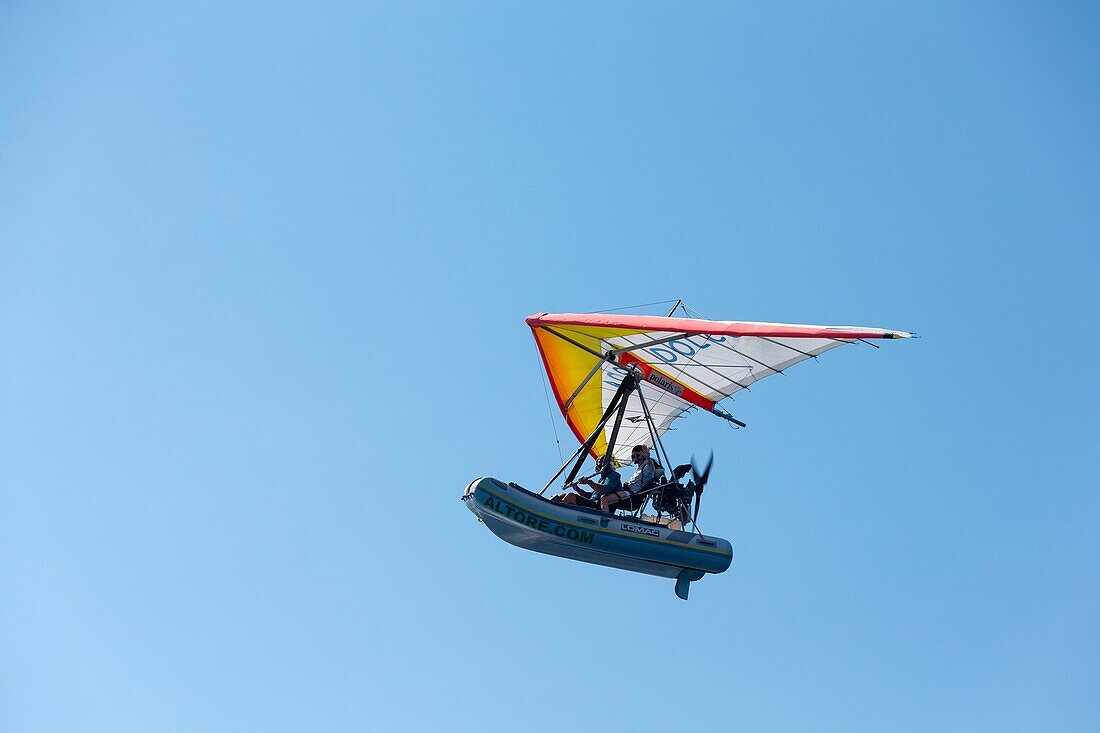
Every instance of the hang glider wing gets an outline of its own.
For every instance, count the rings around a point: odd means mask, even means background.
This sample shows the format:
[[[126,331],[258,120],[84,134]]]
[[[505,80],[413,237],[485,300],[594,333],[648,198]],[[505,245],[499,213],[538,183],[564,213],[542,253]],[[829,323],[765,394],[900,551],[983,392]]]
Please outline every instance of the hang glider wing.
[[[641,389],[631,395],[613,452],[618,462],[628,461],[631,445],[653,443],[640,400],[645,400],[659,435],[668,430],[674,420],[693,408],[704,409],[730,420],[717,403],[761,379],[782,372],[793,365],[837,347],[862,340],[909,338],[910,333],[873,328],[720,321],[687,318],[602,314],[537,314],[527,318],[560,409],[574,434],[583,442],[597,427],[628,368],[639,374]],[[606,452],[610,424],[593,444],[593,456]]]

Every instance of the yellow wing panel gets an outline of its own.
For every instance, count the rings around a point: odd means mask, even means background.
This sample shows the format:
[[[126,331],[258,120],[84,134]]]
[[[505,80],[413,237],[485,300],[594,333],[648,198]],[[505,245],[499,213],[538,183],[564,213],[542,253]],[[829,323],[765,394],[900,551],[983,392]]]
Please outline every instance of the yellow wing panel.
[[[602,375],[598,374],[592,377],[566,410],[565,403],[601,360],[594,354],[604,354],[608,349],[604,339],[641,333],[639,329],[630,329],[581,326],[555,329],[560,336],[545,328],[532,328],[554,394],[567,422],[579,441],[583,442],[596,428],[604,414]],[[608,448],[602,431],[593,446],[592,456],[601,455]]]

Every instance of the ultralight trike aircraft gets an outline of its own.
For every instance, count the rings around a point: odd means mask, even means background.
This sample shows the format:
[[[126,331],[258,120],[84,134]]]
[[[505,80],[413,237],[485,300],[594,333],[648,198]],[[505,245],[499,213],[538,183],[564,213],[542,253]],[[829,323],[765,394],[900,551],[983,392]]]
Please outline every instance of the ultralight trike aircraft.
[[[490,477],[475,479],[466,488],[462,497],[468,508],[500,538],[522,548],[576,560],[676,579],[675,594],[686,601],[690,583],[709,573],[723,573],[732,563],[733,549],[726,539],[701,534],[696,522],[711,463],[700,471],[693,463],[678,465],[666,476],[664,467],[671,466],[661,438],[675,420],[689,412],[703,410],[738,428],[746,426],[717,405],[722,400],[764,378],[837,347],[878,339],[909,338],[912,333],[875,328],[722,321],[673,316],[679,304],[666,316],[606,314],[535,314],[527,318],[557,403],[580,446],[538,492]],[[596,508],[553,502],[544,495],[564,473],[562,489],[574,487],[587,458],[607,455],[616,466],[626,464],[636,444],[653,450],[657,478],[606,513]]]

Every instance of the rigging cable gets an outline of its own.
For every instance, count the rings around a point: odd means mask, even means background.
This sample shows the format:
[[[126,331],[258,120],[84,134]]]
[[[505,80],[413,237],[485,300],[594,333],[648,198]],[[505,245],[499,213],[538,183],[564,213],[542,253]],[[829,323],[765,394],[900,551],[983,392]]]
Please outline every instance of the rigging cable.
[[[556,423],[554,419],[552,407],[549,398],[546,382],[543,378],[542,372],[543,370],[538,353],[536,352],[537,375],[539,380],[542,384],[548,408],[548,412],[554,435],[558,453],[559,453],[559,459],[564,463],[564,457],[562,453],[560,442],[556,428]]]
[[[594,311],[594,313],[608,313],[625,310],[629,310],[658,305],[663,305],[674,302],[677,302],[671,299],[657,302],[620,307],[602,310],[600,311]]]

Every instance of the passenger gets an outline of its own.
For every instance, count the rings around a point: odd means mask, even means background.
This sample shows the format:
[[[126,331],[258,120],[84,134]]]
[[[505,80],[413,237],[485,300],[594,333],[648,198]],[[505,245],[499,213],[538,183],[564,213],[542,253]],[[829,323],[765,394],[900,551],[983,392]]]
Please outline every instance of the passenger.
[[[633,475],[626,481],[621,490],[616,492],[603,494],[600,498],[600,509],[605,512],[611,512],[613,505],[630,500],[634,495],[647,489],[653,484],[657,477],[656,463],[650,457],[650,452],[648,447],[644,445],[637,445],[632,448],[631,460],[637,467]]]
[[[550,500],[556,503],[593,508],[598,507],[600,498],[605,494],[618,492],[622,486],[621,476],[614,468],[608,456],[600,456],[596,462],[596,467],[600,474],[598,482],[586,477],[576,482],[586,484],[594,490],[588,491],[575,485],[573,493],[563,493],[555,496]]]

